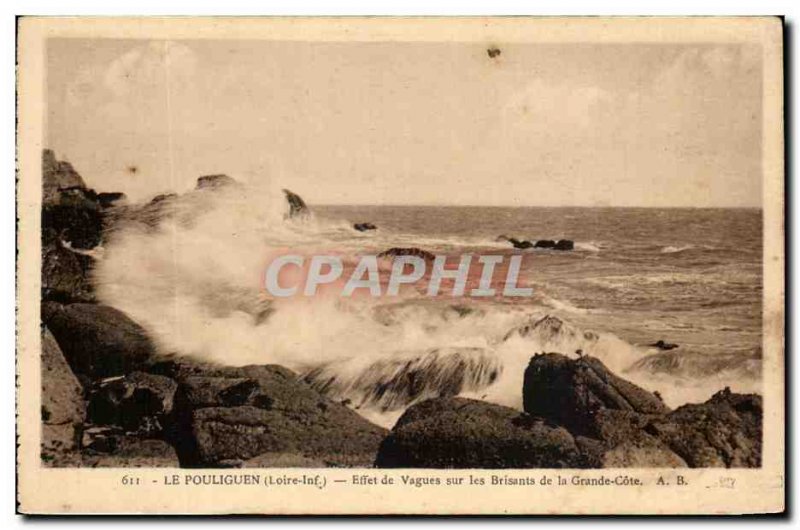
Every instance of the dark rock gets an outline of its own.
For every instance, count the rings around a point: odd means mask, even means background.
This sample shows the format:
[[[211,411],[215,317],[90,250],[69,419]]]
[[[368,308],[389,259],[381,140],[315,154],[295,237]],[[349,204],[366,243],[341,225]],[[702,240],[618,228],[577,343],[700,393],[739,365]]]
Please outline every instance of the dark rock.
[[[57,343],[50,332],[45,327],[42,337],[41,363],[42,371],[42,395],[41,414],[43,425],[41,450],[42,460],[49,465],[69,465],[74,458],[73,454],[78,448],[85,416],[85,405],[82,388],[66,361]]]
[[[289,204],[290,210],[288,215],[290,218],[308,216],[309,210],[306,204],[300,196],[287,189],[282,189]]]
[[[535,248],[551,249],[555,247],[557,243],[553,240],[538,240],[535,244]]]
[[[196,375],[199,376],[216,373],[221,370],[237,370],[233,368],[227,368],[222,365],[207,362],[186,356],[172,355],[174,356],[160,356],[152,359],[143,369],[144,372],[168,377],[177,381],[181,381],[190,376]]]
[[[416,256],[422,258],[422,259],[431,261],[435,259],[435,255],[427,251],[415,247],[407,248],[394,247],[378,254],[379,258],[385,257],[408,256]]]
[[[630,410],[600,409],[594,417],[594,438],[579,437],[576,441],[589,466],[600,468],[618,468],[633,467],[646,468],[661,467],[670,468],[687,466],[685,461],[660,440],[646,433],[644,429],[652,416],[637,413]]]
[[[149,368],[178,375],[179,388],[176,398],[176,418],[169,439],[173,440],[183,465],[217,467],[229,461],[247,461],[265,453],[274,453],[319,461],[335,466],[370,466],[386,430],[370,423],[348,408],[325,397],[297,378],[296,374],[285,368],[273,365],[238,367],[222,367],[189,361],[179,362],[172,361]]]
[[[520,240],[516,238],[507,236],[506,235],[498,236],[497,241],[507,241],[511,243],[516,249],[527,249],[535,247],[532,242],[525,240]]]
[[[367,222],[365,223],[357,223],[353,225],[354,229],[360,232],[362,232],[372,230],[376,230],[377,226],[371,223]]]
[[[551,425],[510,408],[465,398],[437,398],[418,403],[407,410],[381,445],[376,461],[376,467],[387,468],[407,467],[421,468],[570,468],[583,466],[583,461],[572,435],[563,428]]]
[[[111,431],[104,431],[100,430],[86,440],[86,446],[82,455],[82,465],[88,467],[141,468],[162,467],[175,468],[179,467],[179,461],[174,448],[168,443],[162,440],[154,439],[144,439]]]
[[[679,347],[678,346],[677,344],[669,343],[664,342],[666,341],[660,340],[655,343],[649,345],[650,347],[654,347],[659,349],[662,350],[671,350]]]
[[[705,403],[684,405],[662,418],[654,419],[644,428],[649,434],[659,439],[687,462],[690,467],[759,467],[761,463],[763,408],[761,396],[753,394],[735,394],[726,389],[716,394]]]
[[[593,436],[598,435],[599,427],[595,418],[601,409],[614,409],[645,414],[664,414],[670,411],[663,402],[651,393],[611,373],[600,360],[590,357],[584,357],[574,360],[556,353],[533,356],[525,372],[523,388],[523,409],[530,414],[543,417],[568,428],[572,433]]]
[[[65,247],[57,237],[43,237],[42,256],[42,277],[41,294],[43,302],[49,300],[66,303],[73,302],[95,302],[94,291],[90,279],[93,261],[90,257],[73,251]]]
[[[503,341],[507,341],[514,336],[517,336],[525,338],[530,337],[537,339],[540,343],[557,343],[562,342],[576,343],[576,341],[596,342],[599,338],[597,334],[591,331],[584,331],[552,315],[546,315],[541,318],[531,317],[524,323],[512,329],[504,336]]]
[[[43,237],[54,237],[70,243],[73,248],[82,249],[90,249],[96,246],[101,242],[103,230],[103,218],[99,201],[93,191],[75,187],[60,190],[42,205],[42,229]]]
[[[216,174],[212,175],[202,176],[197,179],[196,189],[218,189],[231,186],[238,186],[240,185],[236,180],[225,174]]]
[[[42,309],[42,318],[52,332],[74,372],[95,379],[127,374],[143,367],[155,352],[155,347],[142,328],[121,311],[105,305],[78,303],[64,306],[53,302],[45,302]]]
[[[108,424],[119,425],[129,432],[133,431],[145,435],[152,435],[162,431],[166,419],[172,412],[177,383],[168,377],[140,372],[134,372],[128,375],[101,382],[94,391],[88,407],[89,417],[94,424],[101,425]]]
[[[69,162],[63,161],[58,161],[53,151],[49,149],[43,149],[43,163],[42,167],[43,173],[43,202],[48,202],[57,196],[59,190],[71,188],[87,188],[81,176],[77,173]]]
[[[574,249],[574,242],[571,240],[567,240],[563,239],[557,241],[552,249],[557,250],[566,251],[570,251]]]
[[[119,192],[103,192],[97,194],[97,199],[100,204],[102,208],[108,208],[116,205],[114,204],[125,200],[127,196],[123,193]]]

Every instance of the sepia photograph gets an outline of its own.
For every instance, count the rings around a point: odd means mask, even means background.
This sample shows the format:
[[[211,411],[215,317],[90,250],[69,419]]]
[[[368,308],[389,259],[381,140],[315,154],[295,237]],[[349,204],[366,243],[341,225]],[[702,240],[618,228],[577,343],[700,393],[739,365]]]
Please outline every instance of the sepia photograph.
[[[718,513],[782,511],[784,487],[782,22],[780,18],[474,19],[71,19],[22,17],[19,23],[18,356],[22,506],[36,512],[119,512],[112,498],[59,502],[32,487],[51,472],[140,496],[144,513],[200,513],[218,510],[191,496],[254,491],[249,499],[354,490],[353,496],[381,492],[374,505],[269,506],[241,498],[217,507],[229,513],[497,513],[506,489],[515,492],[504,513]],[[554,495],[539,505],[524,501],[547,491]],[[478,497],[460,509],[450,497]],[[613,496],[630,495],[632,503],[608,504]]]

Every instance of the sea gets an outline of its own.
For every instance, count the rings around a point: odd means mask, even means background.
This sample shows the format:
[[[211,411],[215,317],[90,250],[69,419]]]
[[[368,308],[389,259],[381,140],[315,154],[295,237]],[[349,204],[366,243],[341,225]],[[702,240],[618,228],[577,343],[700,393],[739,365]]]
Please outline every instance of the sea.
[[[165,355],[185,355],[232,365],[275,363],[290,367],[314,386],[372,420],[389,428],[409,405],[438,395],[460,395],[521,409],[522,376],[530,356],[545,352],[596,356],[619,375],[659,394],[670,407],[704,400],[725,387],[742,392],[761,392],[762,294],[762,213],[760,209],[310,205],[311,214],[299,219],[288,218],[281,197],[234,190],[229,192],[197,191],[181,196],[143,224],[136,206],[130,207],[102,254],[94,273],[100,299],[130,314],[150,332]],[[299,249],[308,254],[331,251],[353,257],[396,248],[419,248],[437,255],[522,255],[521,281],[534,292],[530,297],[463,298],[414,296],[346,299],[274,300],[263,293],[263,272],[270,255]],[[572,239],[575,250],[516,249],[503,236],[526,241]],[[378,229],[358,233],[352,223],[372,222]],[[667,351],[653,345],[659,341],[676,345]]]

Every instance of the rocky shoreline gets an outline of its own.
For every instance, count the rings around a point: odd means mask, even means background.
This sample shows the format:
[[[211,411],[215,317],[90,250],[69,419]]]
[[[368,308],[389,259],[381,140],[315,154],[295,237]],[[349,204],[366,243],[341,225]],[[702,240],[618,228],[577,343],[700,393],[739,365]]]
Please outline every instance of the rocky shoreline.
[[[531,468],[710,467],[760,467],[763,407],[761,397],[722,390],[703,404],[688,404],[671,411],[658,396],[614,374],[597,359],[589,357],[575,359],[556,353],[532,354],[521,389],[524,411],[455,396],[459,392],[413,403],[390,431],[370,422],[285,367],[274,365],[227,367],[160,353],[144,329],[127,315],[96,300],[92,288],[93,251],[105,240],[125,199],[120,193],[98,193],[88,188],[70,163],[58,161],[52,151],[43,151],[42,262],[42,461],[49,466],[123,467],[324,467]],[[223,175],[198,178],[198,188],[214,188],[233,180]],[[294,215],[307,209],[298,195],[285,191]],[[174,196],[160,196],[143,208],[154,213]]]

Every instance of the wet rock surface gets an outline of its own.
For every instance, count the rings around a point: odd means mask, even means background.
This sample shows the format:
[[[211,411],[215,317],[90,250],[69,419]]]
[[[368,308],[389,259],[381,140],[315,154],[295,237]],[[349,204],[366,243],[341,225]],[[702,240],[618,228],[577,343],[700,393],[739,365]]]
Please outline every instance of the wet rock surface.
[[[43,320],[54,336],[74,372],[95,379],[127,374],[140,368],[155,354],[155,346],[142,328],[121,311],[105,305],[81,303],[65,305],[47,301],[43,306],[42,313]]]
[[[140,372],[134,372],[127,375],[99,382],[88,405],[88,417],[95,425],[119,425],[129,432],[134,432],[144,435],[152,435],[162,432],[172,412],[177,383],[168,377]]]
[[[753,394],[736,394],[725,388],[705,403],[684,405],[662,418],[654,419],[644,428],[648,433],[661,440],[692,467],[757,467],[761,466],[763,406],[761,396]]]
[[[525,372],[523,388],[523,409],[530,414],[543,417],[568,428],[573,432],[583,434],[597,434],[599,427],[594,420],[600,410],[611,409],[635,412],[645,414],[665,414],[670,409],[655,395],[615,375],[598,359],[587,357],[574,360],[559,354],[549,353],[534,356]]]
[[[376,462],[376,467],[469,468],[562,468],[583,467],[583,459],[573,437],[567,430],[507,407],[463,398],[438,398],[421,402],[407,410],[381,445]]]
[[[266,453],[275,453],[294,460],[311,459],[329,466],[371,466],[386,430],[370,423],[348,408],[325,397],[297,378],[296,374],[281,366],[271,365],[233,368],[183,362],[157,366],[156,370],[172,371],[178,379],[179,387],[176,399],[176,421],[172,428],[171,437],[184,466],[219,466],[233,460],[247,461]]]

